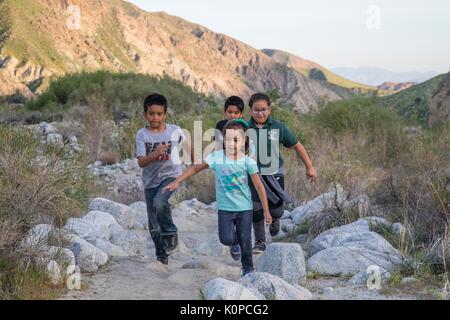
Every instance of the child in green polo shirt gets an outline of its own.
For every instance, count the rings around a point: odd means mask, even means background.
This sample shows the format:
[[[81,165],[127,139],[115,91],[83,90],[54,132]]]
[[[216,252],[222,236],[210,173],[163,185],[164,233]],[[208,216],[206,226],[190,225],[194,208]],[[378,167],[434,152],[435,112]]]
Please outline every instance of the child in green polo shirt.
[[[253,128],[256,140],[255,144],[257,148],[256,153],[257,163],[269,194],[273,191],[272,202],[269,196],[269,201],[270,213],[272,217],[272,223],[269,228],[271,236],[275,236],[279,233],[280,227],[280,219],[284,212],[284,203],[289,202],[289,197],[284,191],[284,165],[280,150],[280,144],[289,149],[295,150],[306,167],[306,174],[312,183],[317,179],[317,174],[312,162],[306,150],[289,128],[279,121],[270,116],[271,112],[271,107],[270,98],[266,95],[262,93],[256,93],[251,97],[249,102],[251,115],[252,117],[249,124],[251,130]],[[264,217],[258,197],[252,185],[250,184],[252,192],[254,208],[253,221],[253,226],[255,238],[255,244],[252,252],[257,254],[263,252],[266,246]]]

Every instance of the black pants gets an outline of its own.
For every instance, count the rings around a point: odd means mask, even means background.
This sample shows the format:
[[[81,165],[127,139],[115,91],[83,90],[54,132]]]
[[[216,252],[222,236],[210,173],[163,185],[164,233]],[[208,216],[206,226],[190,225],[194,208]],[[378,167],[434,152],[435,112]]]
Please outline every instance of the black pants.
[[[230,246],[239,244],[241,249],[241,255],[242,269],[246,271],[252,271],[253,268],[251,234],[252,220],[252,211],[235,212],[231,212],[219,210],[218,215],[219,237],[220,241],[223,245]]]
[[[253,227],[255,239],[256,242],[266,242],[265,233],[265,225],[263,209],[253,211]],[[278,220],[283,216],[285,207],[284,203],[281,199],[278,203],[274,204],[269,201],[269,209],[273,220]],[[249,184],[252,192],[252,196],[253,202],[260,202],[259,196],[256,190],[253,185],[254,184]],[[284,191],[285,188],[284,176],[277,176],[275,177]]]

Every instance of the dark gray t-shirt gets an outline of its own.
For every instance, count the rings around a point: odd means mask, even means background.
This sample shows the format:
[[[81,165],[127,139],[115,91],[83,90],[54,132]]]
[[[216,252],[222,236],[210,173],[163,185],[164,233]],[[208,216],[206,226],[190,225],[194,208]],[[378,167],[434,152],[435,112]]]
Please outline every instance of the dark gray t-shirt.
[[[148,128],[143,128],[136,133],[136,157],[148,156],[151,153],[161,144],[168,145],[167,152],[156,161],[150,163],[147,167],[143,168],[143,183],[145,189],[156,188],[164,180],[168,178],[178,178],[182,173],[179,145],[185,140],[185,136],[181,128],[175,125],[167,124],[164,132],[158,133],[151,132]]]

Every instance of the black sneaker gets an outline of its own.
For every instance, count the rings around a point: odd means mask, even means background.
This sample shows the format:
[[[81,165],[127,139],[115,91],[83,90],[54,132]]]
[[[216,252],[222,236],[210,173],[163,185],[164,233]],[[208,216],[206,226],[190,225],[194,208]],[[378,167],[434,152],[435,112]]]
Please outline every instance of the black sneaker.
[[[246,269],[242,269],[241,272],[241,278],[245,277],[245,276],[254,272],[253,270]]]
[[[169,260],[168,257],[158,257],[157,260],[164,265],[168,265],[169,264]]]
[[[241,250],[239,244],[235,244],[237,245],[230,246],[230,253],[233,259],[233,260],[238,261],[241,259]]]
[[[167,245],[166,250],[165,249],[167,255],[170,255],[174,253],[178,247],[178,236],[176,233],[175,235],[166,237],[166,241]]]
[[[253,253],[256,254],[260,254],[265,251],[266,247],[266,246],[265,242],[259,241],[257,241],[254,246],[253,249]]]
[[[271,236],[274,237],[279,233],[280,229],[280,219],[274,219],[269,227],[269,231]]]

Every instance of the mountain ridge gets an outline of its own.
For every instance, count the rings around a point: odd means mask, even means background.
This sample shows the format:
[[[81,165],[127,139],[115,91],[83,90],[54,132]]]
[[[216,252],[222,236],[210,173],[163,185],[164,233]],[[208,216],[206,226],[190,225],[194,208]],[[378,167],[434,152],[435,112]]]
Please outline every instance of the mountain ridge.
[[[144,11],[130,3],[119,0],[98,1],[94,0],[2,0],[0,4],[0,11],[9,10],[10,19],[7,23],[10,31],[7,38],[2,43],[0,54],[0,78],[3,84],[0,89],[1,94],[12,94],[17,88],[29,96],[45,87],[50,78],[68,73],[105,69],[120,72],[132,72],[159,75],[168,75],[183,82],[199,92],[221,97],[236,94],[246,97],[256,91],[268,91],[277,88],[289,104],[299,111],[306,112],[326,102],[351,97],[353,92],[345,88],[306,77],[299,72],[275,61],[262,52],[238,40],[212,31],[202,26],[163,12],[152,13]],[[81,14],[81,30],[68,30],[65,24],[67,15],[68,4],[80,6]]]

